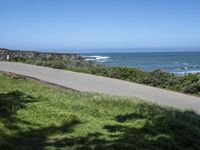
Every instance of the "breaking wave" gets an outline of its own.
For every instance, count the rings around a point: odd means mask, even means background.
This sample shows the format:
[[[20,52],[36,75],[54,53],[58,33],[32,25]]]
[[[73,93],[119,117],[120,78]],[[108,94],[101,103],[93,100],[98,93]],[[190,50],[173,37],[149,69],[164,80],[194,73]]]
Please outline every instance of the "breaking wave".
[[[104,62],[109,61],[107,60],[111,57],[105,56],[101,56],[95,55],[93,56],[82,56],[86,59],[85,60],[91,61]]]

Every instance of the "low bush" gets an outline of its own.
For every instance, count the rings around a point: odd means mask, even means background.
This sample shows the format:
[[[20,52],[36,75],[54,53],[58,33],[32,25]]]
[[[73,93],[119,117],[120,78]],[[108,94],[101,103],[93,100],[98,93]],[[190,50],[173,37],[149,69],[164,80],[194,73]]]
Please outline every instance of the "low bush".
[[[185,84],[184,88],[183,89],[184,94],[185,93],[196,94],[200,94],[200,81],[192,83],[189,81],[188,80]]]

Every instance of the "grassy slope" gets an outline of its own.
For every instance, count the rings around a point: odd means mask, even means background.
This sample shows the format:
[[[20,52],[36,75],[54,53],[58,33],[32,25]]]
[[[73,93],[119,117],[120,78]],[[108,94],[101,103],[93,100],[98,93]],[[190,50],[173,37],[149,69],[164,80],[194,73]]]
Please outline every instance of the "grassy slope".
[[[57,149],[131,149],[140,150],[148,149],[164,150],[181,149],[195,150],[200,149],[200,116],[192,112],[182,112],[175,110],[141,102],[136,99],[132,99],[96,94],[62,90],[48,87],[44,85],[25,80],[13,79],[9,77],[1,76],[0,79],[0,149],[30,150]]]

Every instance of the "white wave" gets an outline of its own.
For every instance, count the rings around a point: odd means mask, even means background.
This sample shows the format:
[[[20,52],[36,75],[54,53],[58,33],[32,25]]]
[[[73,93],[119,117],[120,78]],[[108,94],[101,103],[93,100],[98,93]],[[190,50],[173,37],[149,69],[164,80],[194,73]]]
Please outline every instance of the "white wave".
[[[109,57],[103,56],[99,57],[96,57],[96,60],[109,59]]]
[[[88,61],[94,61],[95,59],[86,58],[85,60]]]
[[[99,56],[96,55],[92,56],[86,56],[86,57],[98,59],[109,59],[111,57],[105,56]]]
[[[95,55],[93,56],[85,56],[88,57],[93,58],[102,57],[100,56]]]
[[[189,68],[187,67],[183,67],[184,70],[187,70]]]
[[[96,61],[103,62],[107,61],[110,57],[106,56],[101,56],[96,55],[92,56],[82,56],[86,59],[84,60]]]

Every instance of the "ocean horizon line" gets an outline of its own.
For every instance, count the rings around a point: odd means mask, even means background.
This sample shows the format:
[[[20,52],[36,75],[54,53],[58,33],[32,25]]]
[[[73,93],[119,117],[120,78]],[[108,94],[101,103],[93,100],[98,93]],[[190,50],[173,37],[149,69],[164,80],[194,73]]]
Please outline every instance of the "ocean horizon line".
[[[171,52],[169,53],[184,52],[200,52],[200,47],[198,48],[192,48],[194,47],[188,48],[190,47],[186,48],[94,48],[90,49],[92,48],[85,49],[87,48],[80,49],[82,48],[72,48],[60,49],[52,48],[54,49],[42,48],[9,48],[1,47],[0,49],[18,50],[21,51],[30,51],[43,52],[60,53],[76,53],[80,54],[91,53],[95,54],[93,53],[166,53]]]

